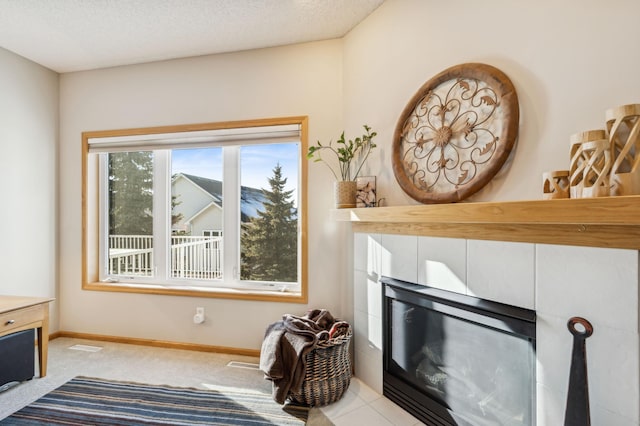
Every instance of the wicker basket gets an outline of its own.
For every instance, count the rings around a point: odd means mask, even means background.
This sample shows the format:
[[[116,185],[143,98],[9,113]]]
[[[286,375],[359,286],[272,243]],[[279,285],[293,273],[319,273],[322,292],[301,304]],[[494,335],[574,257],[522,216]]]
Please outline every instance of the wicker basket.
[[[339,400],[349,386],[351,377],[351,362],[349,350],[349,346],[352,335],[352,331],[350,327],[347,334],[325,341],[318,343],[315,348],[306,355],[306,366],[305,377],[300,392],[290,392],[290,399],[297,403],[310,406],[322,406],[330,404]]]

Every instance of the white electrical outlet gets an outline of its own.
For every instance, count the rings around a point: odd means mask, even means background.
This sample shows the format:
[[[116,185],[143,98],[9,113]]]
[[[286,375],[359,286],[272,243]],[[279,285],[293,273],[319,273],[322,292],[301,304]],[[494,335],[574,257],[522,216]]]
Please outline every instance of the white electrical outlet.
[[[196,309],[196,313],[193,318],[194,325],[195,324],[202,324],[205,320],[205,311],[204,307],[197,307]]]

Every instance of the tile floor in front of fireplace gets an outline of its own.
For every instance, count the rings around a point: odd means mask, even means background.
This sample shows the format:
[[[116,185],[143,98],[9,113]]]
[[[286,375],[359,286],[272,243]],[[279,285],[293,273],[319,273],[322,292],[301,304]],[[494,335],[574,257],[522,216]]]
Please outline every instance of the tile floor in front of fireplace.
[[[376,392],[357,378],[353,376],[350,386],[347,391],[341,399],[335,403],[321,408],[322,413],[333,423],[337,426],[355,425],[353,424],[372,426],[387,426],[391,425],[402,426],[409,426],[420,425],[424,424],[385,397]]]

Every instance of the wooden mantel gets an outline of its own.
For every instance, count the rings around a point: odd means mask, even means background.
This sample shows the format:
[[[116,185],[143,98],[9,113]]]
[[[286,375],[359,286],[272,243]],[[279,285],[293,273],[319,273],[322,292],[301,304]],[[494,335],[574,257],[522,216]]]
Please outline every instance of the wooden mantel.
[[[333,220],[351,222],[353,232],[402,234],[474,239],[571,245],[615,248],[640,249],[640,196],[524,201],[495,202],[419,205],[331,210]]]

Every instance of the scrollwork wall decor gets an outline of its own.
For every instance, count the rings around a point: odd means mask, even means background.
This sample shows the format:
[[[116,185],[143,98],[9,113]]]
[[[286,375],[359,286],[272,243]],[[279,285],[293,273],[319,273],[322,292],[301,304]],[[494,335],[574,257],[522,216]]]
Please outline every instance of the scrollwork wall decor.
[[[413,198],[423,203],[440,203],[461,201],[485,186],[501,168],[514,146],[518,131],[519,111],[517,95],[514,86],[506,75],[495,67],[478,63],[467,63],[450,68],[437,75],[422,86],[407,105],[400,117],[394,134],[392,159],[394,173],[398,182],[404,191]]]

